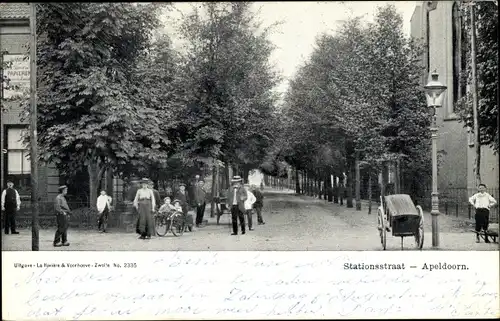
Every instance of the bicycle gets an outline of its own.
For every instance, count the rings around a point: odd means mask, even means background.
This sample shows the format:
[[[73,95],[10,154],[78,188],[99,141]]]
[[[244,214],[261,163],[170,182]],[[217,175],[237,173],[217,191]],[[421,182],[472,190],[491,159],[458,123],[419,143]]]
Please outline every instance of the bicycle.
[[[174,211],[169,213],[159,213],[155,215],[155,226],[156,234],[161,237],[165,236],[170,230],[174,236],[180,236],[184,233],[185,225],[184,219],[182,213]]]

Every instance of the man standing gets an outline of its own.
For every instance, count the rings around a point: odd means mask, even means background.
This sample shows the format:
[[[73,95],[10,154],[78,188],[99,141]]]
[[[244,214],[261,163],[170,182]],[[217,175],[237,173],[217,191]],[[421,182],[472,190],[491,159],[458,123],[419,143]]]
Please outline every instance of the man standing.
[[[155,200],[155,210],[161,206],[162,202],[159,191],[154,188],[154,182],[150,180],[149,181],[148,186],[153,192],[153,193]]]
[[[244,204],[247,198],[247,194],[245,188],[241,185],[242,180],[240,176],[234,176],[231,182],[232,186],[227,192],[227,206],[231,208],[231,215],[233,232],[231,235],[238,235],[238,228],[237,219],[239,219],[241,227],[242,234],[245,234],[245,217],[244,219],[245,208]]]
[[[196,218],[196,227],[200,227],[203,222],[203,218],[205,210],[206,204],[206,191],[204,187],[204,181],[200,180],[195,187],[194,196],[196,204],[197,211]]]
[[[193,217],[188,218],[188,215],[190,200],[188,193],[186,190],[186,184],[180,182],[179,186],[179,190],[176,194],[174,198],[175,199],[179,200],[180,204],[182,208],[184,222],[186,223],[186,228],[187,226],[189,231],[189,226],[193,227],[192,226],[193,222],[191,221]]]
[[[106,195],[106,191],[102,190],[100,195],[97,200],[97,209],[99,214],[98,223],[98,230],[100,231],[102,225],[103,229],[102,232],[106,233],[108,219],[109,213],[111,209],[111,197]]]
[[[5,234],[9,234],[9,229],[12,234],[20,234],[16,230],[16,221],[15,223],[16,212],[20,210],[20,206],[21,202],[20,197],[17,191],[12,187],[14,186],[13,182],[9,180],[7,183],[7,188],[2,192],[1,199],[1,206],[4,213],[5,219],[4,224]]]
[[[67,246],[71,245],[67,241],[67,236],[68,222],[70,210],[65,197],[68,191],[67,185],[59,186],[59,193],[55,199],[55,206],[57,225],[57,229],[55,235],[54,241],[53,243],[54,247]],[[62,243],[60,242],[62,237]]]
[[[497,204],[496,200],[488,193],[486,193],[486,185],[481,183],[478,187],[479,192],[475,194],[469,199],[469,203],[474,206],[476,210],[475,219],[476,223],[475,227],[476,235],[476,242],[479,243],[480,241],[479,233],[482,228],[485,233],[487,230],[489,223],[489,215],[491,207]],[[485,243],[490,243],[487,235],[485,234]]]
[[[254,195],[256,199],[255,203],[253,205],[257,213],[258,224],[260,225],[264,225],[265,223],[263,220],[262,214],[263,202],[263,194],[256,186],[252,186],[252,192]]]

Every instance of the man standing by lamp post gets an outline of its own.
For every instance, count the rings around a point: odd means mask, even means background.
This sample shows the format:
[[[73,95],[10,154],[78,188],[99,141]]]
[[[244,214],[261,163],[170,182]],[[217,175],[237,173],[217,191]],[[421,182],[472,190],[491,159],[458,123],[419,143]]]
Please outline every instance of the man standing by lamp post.
[[[438,226],[439,206],[437,175],[437,134],[438,130],[436,122],[436,108],[441,107],[445,92],[447,87],[438,81],[438,75],[436,71],[431,74],[431,79],[428,84],[424,86],[425,93],[428,107],[432,116],[431,130],[432,148],[432,207],[431,211],[432,221],[432,247],[435,248],[439,247],[439,235]]]

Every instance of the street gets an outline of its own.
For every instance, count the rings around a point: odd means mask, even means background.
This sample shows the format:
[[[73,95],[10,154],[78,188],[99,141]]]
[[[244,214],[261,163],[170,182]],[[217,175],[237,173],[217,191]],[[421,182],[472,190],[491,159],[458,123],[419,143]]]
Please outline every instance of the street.
[[[239,251],[244,250],[259,251],[316,251],[320,250],[339,251],[345,250],[356,251],[371,250],[382,251],[376,223],[376,204],[373,205],[372,215],[368,215],[367,207],[364,203],[361,211],[305,196],[298,196],[289,191],[280,191],[274,190],[265,192],[265,198],[263,214],[266,225],[256,225],[257,218],[254,214],[254,231],[247,231],[246,235],[231,236],[230,215],[223,215],[217,227],[215,218],[210,218],[210,212],[208,208],[204,217],[209,219],[207,226],[178,237],[169,234],[165,237],[154,237],[149,240],[138,240],[136,234],[113,231],[105,234],[86,230],[68,230],[68,236],[71,246],[54,248],[52,244],[55,229],[40,230],[40,250],[45,251],[150,251],[201,251],[206,250],[221,251],[228,250]],[[475,238],[469,227],[464,227],[464,221],[441,214],[439,218],[440,236],[440,250],[499,250],[498,244],[475,243]],[[20,231],[21,235],[5,235],[2,239],[2,251],[31,251],[31,231],[26,229]],[[431,219],[429,213],[425,213],[425,233],[424,250],[431,250]],[[400,250],[400,238],[391,236],[388,232],[387,250]],[[404,250],[416,250],[412,236],[404,239]]]

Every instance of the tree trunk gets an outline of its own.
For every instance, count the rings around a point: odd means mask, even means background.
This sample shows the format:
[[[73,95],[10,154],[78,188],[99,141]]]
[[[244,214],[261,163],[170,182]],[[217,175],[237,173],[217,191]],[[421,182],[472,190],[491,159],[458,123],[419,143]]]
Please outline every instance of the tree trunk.
[[[336,204],[340,203],[339,202],[339,185],[337,182],[337,176],[333,176],[332,192],[333,202]]]
[[[370,168],[368,171],[369,172],[368,187],[368,214],[371,214],[372,208],[372,172]]]
[[[217,171],[218,166],[215,160],[214,160],[213,164],[212,175],[212,179],[211,198],[211,202],[210,217],[214,217],[215,215],[215,198],[217,197],[218,193],[218,189],[217,185],[218,179],[218,169]]]
[[[361,179],[360,170],[359,157],[358,153],[356,153],[355,170],[355,184],[356,210],[359,211],[361,210]]]
[[[105,187],[107,195],[108,195],[114,198],[114,189],[113,182],[114,178],[113,171],[110,169],[109,169],[105,171],[106,179],[106,187]]]
[[[333,187],[334,187],[332,183],[332,176],[329,171],[327,177],[328,190],[327,188],[328,198],[328,202],[333,202]]]
[[[325,175],[324,178],[323,189],[324,187],[324,200],[327,201],[328,201],[329,197],[327,196],[329,196],[328,189],[328,182],[330,179],[329,175]]]
[[[105,171],[105,167],[100,167],[96,161],[91,161],[87,167],[89,175],[89,202],[90,202],[89,206],[92,208],[96,208],[97,200],[98,195],[101,181]]]
[[[401,193],[400,184],[400,162],[399,158],[396,162],[395,171],[395,179],[394,184],[395,194],[399,194]]]
[[[347,192],[346,199],[346,207],[348,208],[352,208],[354,207],[353,202],[353,168],[352,163],[349,165],[347,177],[347,182],[346,186]]]
[[[295,181],[295,185],[296,193],[298,194],[302,193],[301,192],[299,177],[299,172],[297,168],[295,168],[295,176],[296,174]]]
[[[249,172],[251,172],[247,169],[249,168],[243,167],[243,177],[242,177],[245,184],[248,184],[249,182]]]
[[[230,185],[231,187],[230,179],[231,181],[230,172],[230,165],[228,162],[227,165],[225,167],[225,177],[226,189],[229,189]]]

